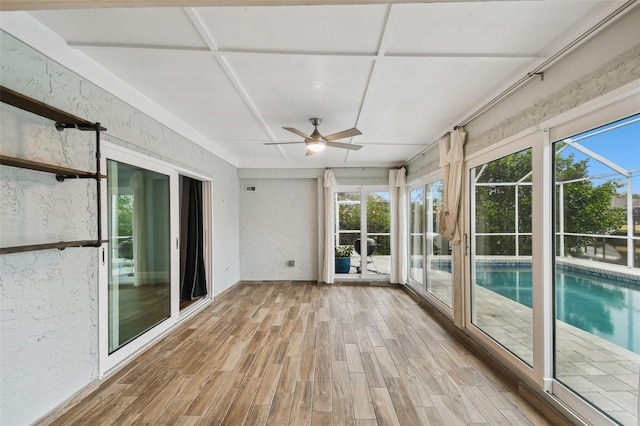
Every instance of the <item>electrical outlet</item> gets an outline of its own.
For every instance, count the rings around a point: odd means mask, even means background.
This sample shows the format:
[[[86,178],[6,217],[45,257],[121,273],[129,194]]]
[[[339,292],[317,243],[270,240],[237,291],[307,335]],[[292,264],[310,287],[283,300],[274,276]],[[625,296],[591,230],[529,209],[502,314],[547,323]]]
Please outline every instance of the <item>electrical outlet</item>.
[[[290,267],[294,267],[295,265],[295,260],[289,260],[288,262],[288,266]]]

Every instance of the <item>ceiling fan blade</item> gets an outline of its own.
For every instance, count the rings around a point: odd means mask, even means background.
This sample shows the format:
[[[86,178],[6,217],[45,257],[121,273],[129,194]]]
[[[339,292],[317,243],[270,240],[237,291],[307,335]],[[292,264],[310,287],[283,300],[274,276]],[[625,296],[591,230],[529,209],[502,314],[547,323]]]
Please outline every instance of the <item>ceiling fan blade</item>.
[[[311,139],[311,136],[310,136],[306,134],[301,131],[294,128],[287,127],[283,127],[283,129],[284,129],[300,136],[306,139]]]
[[[352,150],[358,150],[362,148],[362,146],[360,145],[351,144],[335,142],[325,142],[325,145],[331,147],[347,149]]]
[[[309,149],[308,148],[305,154],[305,156],[308,156],[313,155],[317,153],[317,151],[313,151]]]
[[[277,142],[267,143],[263,143],[263,145],[276,145],[293,144],[299,144],[306,143],[305,141],[302,141],[298,142]]]
[[[322,137],[322,139],[328,142],[339,139],[356,136],[363,134],[356,128],[352,128],[347,130],[346,130]]]

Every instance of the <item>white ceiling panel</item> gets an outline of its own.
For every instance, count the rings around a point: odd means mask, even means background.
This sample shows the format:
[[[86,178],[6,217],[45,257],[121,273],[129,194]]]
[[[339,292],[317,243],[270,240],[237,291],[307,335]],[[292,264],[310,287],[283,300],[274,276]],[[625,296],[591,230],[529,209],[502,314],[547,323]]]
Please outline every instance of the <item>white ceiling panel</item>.
[[[468,113],[483,98],[489,95],[492,89],[504,82],[518,68],[522,66],[523,60],[477,60],[457,58],[453,59],[433,59],[409,62],[402,60],[387,61],[379,66],[379,76],[371,94],[373,99],[362,120],[361,130],[369,136],[367,140],[373,142],[422,143],[431,143],[438,134]]]
[[[394,144],[384,145],[372,145],[364,144],[363,149],[356,151],[350,151],[348,154],[348,164],[367,164],[367,162],[371,162],[377,165],[382,165],[387,164],[398,165],[402,164],[422,149],[425,146],[398,145]]]
[[[297,52],[344,52],[373,53],[377,52],[388,9],[388,5],[369,5],[365,6],[343,6],[239,7],[202,8],[197,10],[218,45],[219,49],[240,49]]]
[[[516,55],[533,56],[545,53],[552,47],[558,49],[563,46],[551,46],[555,43],[568,42],[567,37],[579,27],[603,11],[608,2],[584,1],[501,1],[497,2],[445,3],[410,4],[394,7],[393,31],[387,51],[394,54],[413,54],[418,53],[452,55]]]
[[[309,135],[314,129],[307,119],[314,117],[322,118],[323,122],[318,129],[322,134],[327,135],[356,126],[359,110],[366,90],[373,63],[372,59],[307,56],[271,55],[234,55],[225,57],[234,74],[241,82],[257,109],[279,141],[295,141],[297,137],[280,127],[294,127]]]
[[[29,13],[57,33],[69,43],[100,43],[111,44],[205,48],[206,45],[181,8],[151,8],[141,9],[130,8],[126,9],[100,9],[53,11],[38,11]]]
[[[229,152],[233,152],[238,156],[246,160],[259,160],[281,162],[283,161],[283,157],[279,152],[276,147],[263,145],[262,142],[251,141],[223,140],[224,141],[217,140],[217,144]],[[301,149],[304,150],[303,146]]]
[[[228,79],[215,59],[210,54],[198,52],[162,51],[151,49],[121,49],[85,48],[84,51],[114,73],[120,76],[161,106],[211,139],[254,139],[267,138],[265,133],[235,89],[228,83]]]

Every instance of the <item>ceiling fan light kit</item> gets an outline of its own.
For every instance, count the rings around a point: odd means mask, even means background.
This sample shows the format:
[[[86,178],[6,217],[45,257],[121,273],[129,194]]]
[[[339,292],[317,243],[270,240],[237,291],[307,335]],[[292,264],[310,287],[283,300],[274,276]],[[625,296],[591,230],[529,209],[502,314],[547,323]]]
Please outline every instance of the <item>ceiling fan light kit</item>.
[[[344,138],[357,136],[362,134],[358,129],[354,128],[349,129],[326,136],[322,136],[319,132],[317,128],[323,120],[319,118],[310,118],[309,120],[314,127],[314,131],[309,135],[295,128],[284,127],[282,128],[304,138],[304,142],[279,142],[265,143],[265,145],[277,145],[288,144],[305,143],[307,148],[306,156],[312,155],[323,150],[326,146],[352,150],[358,150],[362,148],[362,146],[353,144],[334,142],[333,141]]]
[[[307,142],[307,149],[314,152],[319,152],[325,149],[325,143],[322,141],[316,141],[312,140]]]

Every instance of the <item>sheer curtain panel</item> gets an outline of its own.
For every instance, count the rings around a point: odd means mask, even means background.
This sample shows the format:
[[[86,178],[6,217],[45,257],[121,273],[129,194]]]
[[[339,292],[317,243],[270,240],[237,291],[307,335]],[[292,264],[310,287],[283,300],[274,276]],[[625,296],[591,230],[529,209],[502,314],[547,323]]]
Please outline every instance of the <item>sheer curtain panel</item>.
[[[335,268],[334,261],[334,217],[333,188],[337,183],[332,169],[326,169],[324,177],[324,206],[325,210],[324,219],[324,243],[323,264],[321,281],[329,284],[334,283]]]
[[[458,218],[462,184],[462,172],[464,153],[463,149],[466,133],[463,129],[457,128],[449,135],[444,136],[441,140],[439,149],[440,155],[440,165],[443,171],[444,193],[444,207],[440,222],[441,235],[454,243],[460,242],[460,232],[458,224]]]
[[[408,272],[407,218],[408,214],[406,180],[406,168],[389,170],[389,183],[391,195],[391,259],[392,263],[391,272],[391,283],[406,284]]]

